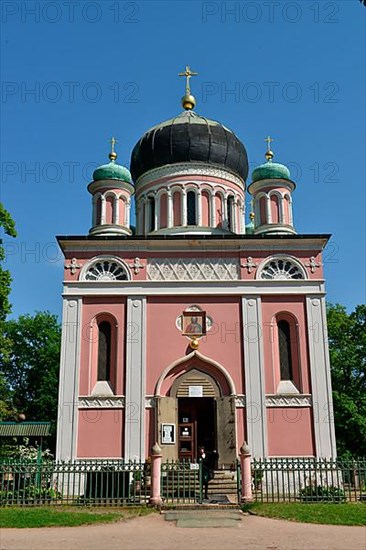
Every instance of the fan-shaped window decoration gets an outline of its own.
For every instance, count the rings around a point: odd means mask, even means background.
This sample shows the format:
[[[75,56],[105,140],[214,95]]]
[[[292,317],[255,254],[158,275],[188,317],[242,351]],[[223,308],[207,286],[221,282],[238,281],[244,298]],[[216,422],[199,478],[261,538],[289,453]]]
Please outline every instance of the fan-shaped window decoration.
[[[305,279],[304,274],[299,266],[296,265],[292,260],[284,258],[274,258],[265,265],[261,271],[260,275],[260,279],[275,279],[279,280],[294,279]]]
[[[125,268],[117,262],[109,260],[102,260],[94,263],[88,270],[85,275],[85,280],[90,281],[119,281],[128,280],[128,276]]]

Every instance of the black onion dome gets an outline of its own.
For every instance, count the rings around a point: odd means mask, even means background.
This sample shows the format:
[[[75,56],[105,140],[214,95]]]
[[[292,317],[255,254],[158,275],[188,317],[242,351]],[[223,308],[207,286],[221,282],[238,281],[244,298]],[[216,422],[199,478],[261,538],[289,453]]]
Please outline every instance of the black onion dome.
[[[218,122],[204,118],[192,111],[185,111],[178,116],[155,126],[146,132],[133,149],[131,159],[131,173],[135,183],[139,177],[151,169],[170,164],[191,162],[208,164],[227,169],[239,176],[245,181],[248,174],[248,161],[245,147],[232,131],[228,129]]]

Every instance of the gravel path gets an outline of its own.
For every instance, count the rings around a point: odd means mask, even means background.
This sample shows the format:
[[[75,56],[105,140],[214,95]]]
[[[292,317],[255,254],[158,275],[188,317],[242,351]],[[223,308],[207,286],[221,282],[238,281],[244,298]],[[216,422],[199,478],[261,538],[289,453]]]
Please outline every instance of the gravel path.
[[[251,516],[243,516],[242,520],[237,521],[237,526],[228,528],[222,527],[217,528],[203,527],[198,528],[186,527],[177,527],[174,521],[165,521],[163,515],[154,514],[149,516],[112,524],[97,525],[69,528],[3,529],[1,535],[0,550],[39,550],[43,549],[58,550],[183,550],[191,549],[208,550],[243,550],[366,550],[366,533],[364,527],[354,527],[304,524]]]

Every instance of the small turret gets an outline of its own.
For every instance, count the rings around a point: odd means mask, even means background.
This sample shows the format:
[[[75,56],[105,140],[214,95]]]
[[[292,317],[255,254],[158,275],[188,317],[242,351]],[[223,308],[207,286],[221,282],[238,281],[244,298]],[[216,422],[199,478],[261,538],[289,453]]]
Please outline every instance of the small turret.
[[[274,154],[270,147],[270,143],[274,140],[269,137],[265,140],[267,143],[267,150],[265,154],[267,162],[255,168],[252,174],[252,181],[248,188],[249,193],[253,196],[253,210],[254,226],[253,230],[254,234],[292,234],[296,233],[293,225],[292,204],[292,193],[297,186],[290,178],[290,171],[285,165],[273,162]]]
[[[110,162],[97,168],[93,174],[93,180],[88,186],[88,190],[92,195],[92,226],[89,232],[92,235],[130,235],[130,213],[131,197],[134,192],[131,175],[128,169],[123,166],[116,163],[117,155],[115,151],[116,140],[112,137],[111,142],[111,151],[109,155]]]

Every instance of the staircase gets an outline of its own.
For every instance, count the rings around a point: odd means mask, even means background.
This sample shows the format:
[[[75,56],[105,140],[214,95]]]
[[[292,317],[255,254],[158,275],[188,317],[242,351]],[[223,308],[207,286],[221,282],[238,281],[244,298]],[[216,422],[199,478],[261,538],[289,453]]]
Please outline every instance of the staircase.
[[[232,503],[237,503],[237,475],[236,471],[226,470],[215,470],[214,480],[213,478],[208,485],[208,495],[211,500],[215,496],[226,495],[228,500]]]
[[[177,506],[197,505],[200,493],[199,476],[198,470],[173,470],[167,472],[162,476],[161,483],[161,493],[164,504]],[[236,471],[228,470],[215,470],[215,474],[213,479],[209,481],[208,488],[208,499],[204,499],[202,504],[198,505],[237,506],[237,490]]]

